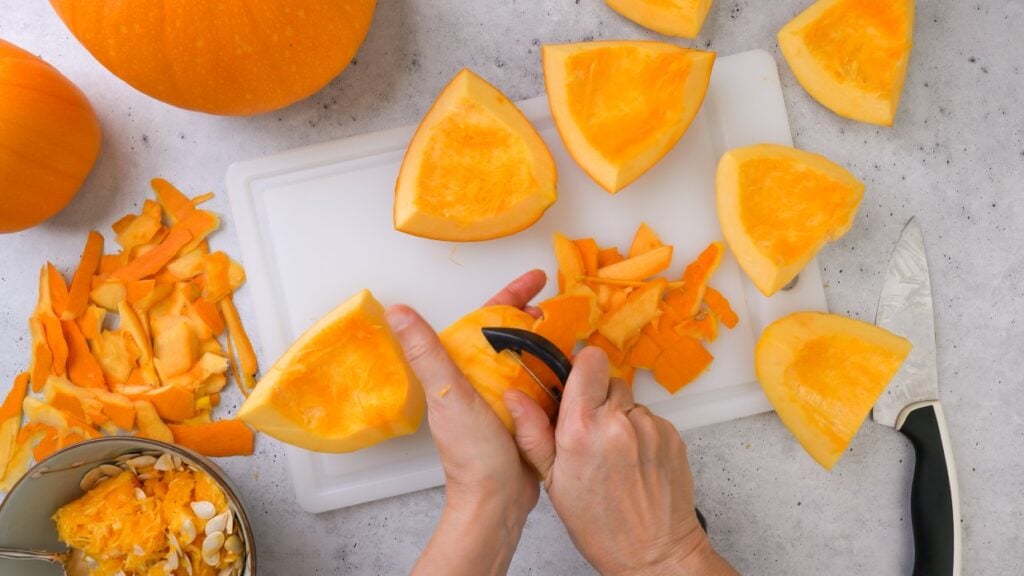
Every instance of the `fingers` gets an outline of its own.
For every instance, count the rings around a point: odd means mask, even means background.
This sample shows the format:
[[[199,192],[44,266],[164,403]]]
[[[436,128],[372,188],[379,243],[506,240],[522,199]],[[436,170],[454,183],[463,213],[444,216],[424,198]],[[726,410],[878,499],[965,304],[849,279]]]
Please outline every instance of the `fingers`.
[[[401,347],[409,364],[424,389],[429,407],[433,409],[446,402],[469,403],[475,392],[446,352],[433,329],[412,309],[403,305],[391,306],[386,312],[385,316]]]
[[[509,389],[503,396],[506,406],[512,416],[515,427],[515,441],[524,459],[538,471],[547,484],[555,457],[555,448],[554,431],[546,412],[539,406],[526,394],[516,389]]]
[[[511,282],[497,294],[485,303],[485,306],[496,305],[507,305],[523,309],[543,288],[546,282],[546,274],[541,270],[535,269],[527,272]],[[540,313],[538,309],[531,307],[533,311],[527,310],[532,315]]]
[[[613,409],[622,410],[628,410],[635,406],[635,403],[631,386],[623,380],[619,378],[611,378],[609,385],[608,397],[606,405]]]
[[[645,405],[637,405],[626,412],[626,416],[635,429],[639,447],[639,454],[642,461],[658,461],[667,452],[668,440],[659,426],[657,420]]]
[[[573,367],[566,384],[559,414],[559,424],[565,418],[589,413],[598,409],[607,402],[609,391],[609,365],[604,351],[596,347],[586,347],[576,355]]]

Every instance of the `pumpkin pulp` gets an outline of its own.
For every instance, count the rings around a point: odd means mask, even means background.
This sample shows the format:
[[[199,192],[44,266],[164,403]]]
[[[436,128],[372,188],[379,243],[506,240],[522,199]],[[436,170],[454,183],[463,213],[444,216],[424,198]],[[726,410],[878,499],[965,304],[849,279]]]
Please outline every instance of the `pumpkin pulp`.
[[[810,312],[799,312],[775,321],[764,330],[756,346],[755,364],[758,380],[782,421],[815,460],[828,470],[839,460],[870,410],[911,350],[910,341],[871,324],[831,314]]]
[[[518,232],[535,222],[556,199],[556,168],[546,145],[526,118],[503,94],[471,71],[463,69],[447,86],[423,120],[408,148],[396,185],[394,213],[395,229],[414,235],[447,241],[474,241],[495,238]]]
[[[779,31],[780,48],[798,80],[815,99],[838,114],[852,119],[882,125],[891,125],[897,109],[912,46],[914,7],[913,0],[821,0],[802,13]]]
[[[840,238],[851,227],[864,191],[864,185],[846,170],[821,156],[786,146],[763,144],[730,150],[722,156],[717,170],[716,189],[718,215],[723,234],[742,269],[764,295],[771,296],[799,274],[826,242]]]
[[[629,41],[610,41],[544,46],[543,53],[545,83],[554,120],[567,149],[580,166],[600,185],[611,193],[615,193],[636,179],[664,156],[685,132],[702,103],[709,81],[714,58],[713,53],[685,49],[659,42]]]
[[[404,355],[386,323],[383,308],[365,289],[332,311],[301,336],[281,357],[259,383],[239,411],[239,418],[253,427],[287,443],[320,452],[351,452],[394,437],[414,433],[422,418],[425,404],[422,390],[405,360]]]
[[[693,38],[698,35],[709,10],[713,0],[606,0],[607,4],[618,13],[642,26],[663,34],[680,37]]]

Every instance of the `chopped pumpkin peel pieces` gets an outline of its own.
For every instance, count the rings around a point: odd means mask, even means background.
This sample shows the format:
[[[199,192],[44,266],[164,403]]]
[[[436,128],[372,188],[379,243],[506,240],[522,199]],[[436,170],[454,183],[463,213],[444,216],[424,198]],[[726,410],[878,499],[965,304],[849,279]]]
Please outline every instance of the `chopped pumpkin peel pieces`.
[[[0,411],[0,492],[8,488],[37,460],[73,443],[107,434],[130,434],[181,444],[212,457],[252,454],[253,432],[238,420],[212,421],[211,414],[226,383],[229,364],[238,364],[234,375],[244,393],[252,389],[258,370],[256,355],[231,296],[245,281],[245,270],[224,252],[211,252],[205,239],[220,226],[216,214],[196,207],[213,197],[207,194],[190,199],[166,181],[158,179],[152,182],[158,200],[146,200],[139,214],[129,214],[113,224],[118,253],[104,254],[104,237],[96,231],[90,232],[70,284],[53,264],[45,263],[39,274],[39,298],[28,322],[32,353],[27,371],[19,375]],[[237,362],[216,339],[224,333],[230,350],[238,351]]]
[[[552,240],[559,268],[560,294],[538,304],[544,316],[534,323],[533,331],[548,338],[570,356],[578,340],[602,348],[608,356],[612,376],[631,382],[636,369],[650,370],[658,383],[673,393],[698,377],[714,360],[703,344],[716,340],[720,324],[731,330],[740,321],[726,298],[707,284],[725,252],[722,242],[713,242],[687,267],[681,279],[673,281],[655,276],[670,267],[673,247],[662,242],[656,232],[646,224],[640,224],[625,257],[614,247],[601,248],[590,238],[572,240],[557,232]],[[569,305],[585,293],[592,295],[594,306]]]

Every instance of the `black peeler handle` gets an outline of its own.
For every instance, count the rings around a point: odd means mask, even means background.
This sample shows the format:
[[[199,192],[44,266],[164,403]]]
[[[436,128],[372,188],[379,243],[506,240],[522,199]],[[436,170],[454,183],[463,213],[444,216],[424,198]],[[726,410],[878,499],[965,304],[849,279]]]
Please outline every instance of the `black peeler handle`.
[[[508,350],[521,354],[525,352],[541,360],[555,375],[564,387],[567,382],[572,364],[562,351],[546,338],[528,330],[514,328],[484,327],[481,332],[497,353]]]

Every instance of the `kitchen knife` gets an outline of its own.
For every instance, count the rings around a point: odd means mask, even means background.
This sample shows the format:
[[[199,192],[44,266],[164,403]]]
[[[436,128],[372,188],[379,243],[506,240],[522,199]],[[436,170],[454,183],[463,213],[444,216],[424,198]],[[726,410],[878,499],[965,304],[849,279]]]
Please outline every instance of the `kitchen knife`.
[[[556,405],[560,404],[564,388],[572,368],[571,362],[555,344],[536,333],[524,329],[496,327],[483,327],[482,331],[485,338],[497,353],[509,353],[524,369],[534,382],[554,400]],[[520,356],[524,353],[528,353],[540,360],[556,377],[561,387],[546,385],[539,376],[524,363]],[[696,516],[703,530],[707,533],[707,521],[699,509],[695,509]]]
[[[914,348],[873,409],[872,416],[876,422],[896,429],[909,438],[915,450],[916,460],[911,492],[911,512],[915,546],[914,576],[959,576],[961,572],[961,541],[959,495],[950,439],[938,392],[935,332],[931,287],[922,233],[917,221],[912,218],[902,231],[887,268],[876,316],[877,326],[910,339]]]

